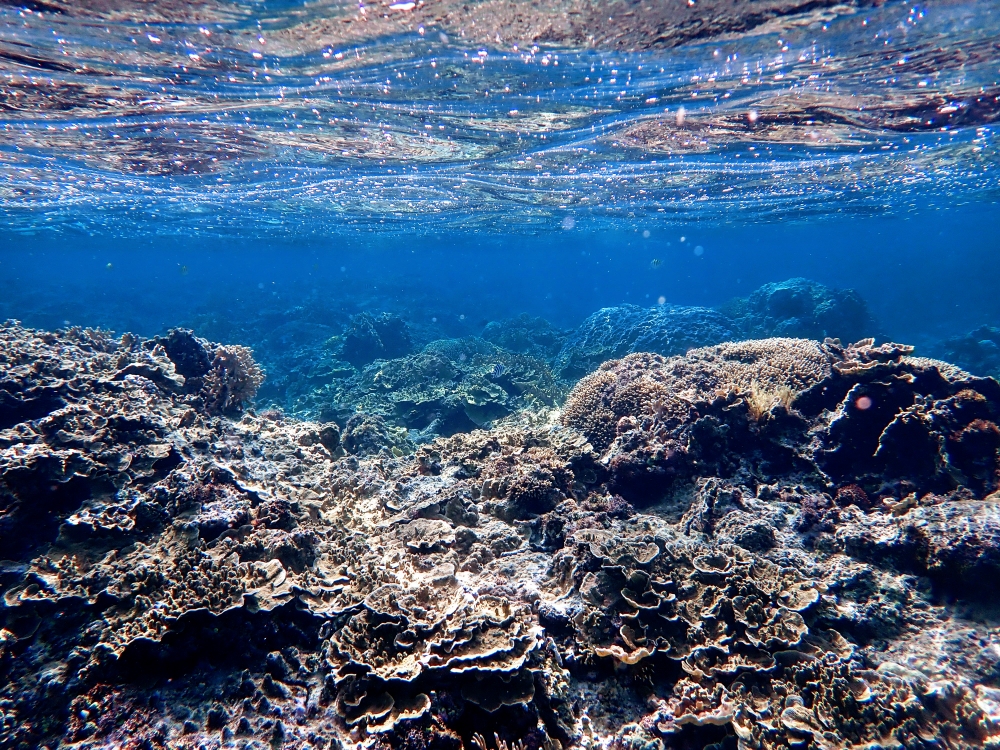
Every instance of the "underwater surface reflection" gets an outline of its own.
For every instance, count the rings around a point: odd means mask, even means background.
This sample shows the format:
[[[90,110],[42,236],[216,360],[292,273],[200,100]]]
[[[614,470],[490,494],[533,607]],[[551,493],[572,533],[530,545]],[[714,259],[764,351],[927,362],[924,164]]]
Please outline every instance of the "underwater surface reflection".
[[[564,1],[527,13],[504,3],[228,3],[32,2],[0,5],[0,204],[10,228],[26,232],[72,227],[84,232],[112,232],[139,227],[148,234],[319,235],[360,226],[384,229],[510,226],[527,231],[550,229],[567,219],[592,228],[639,217],[709,221],[815,217],[835,212],[901,214],[936,205],[997,200],[997,148],[993,127],[999,115],[1000,7],[995,0],[917,4],[756,3],[723,10],[714,3],[670,10],[624,5],[604,16],[598,3]]]

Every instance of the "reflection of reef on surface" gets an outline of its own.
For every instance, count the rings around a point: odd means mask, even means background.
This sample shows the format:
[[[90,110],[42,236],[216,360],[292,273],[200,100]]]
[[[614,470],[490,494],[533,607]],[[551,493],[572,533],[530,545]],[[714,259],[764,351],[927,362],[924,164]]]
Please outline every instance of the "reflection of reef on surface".
[[[986,611],[1000,568],[1000,385],[892,344],[771,339],[713,346],[670,358],[640,352],[606,364],[575,386],[559,419],[512,415],[490,430],[472,429],[402,451],[361,449],[370,436],[392,433],[377,414],[352,416],[342,434],[334,425],[290,420],[273,411],[238,414],[235,384],[222,399],[210,373],[219,348],[182,331],[149,341],[78,330],[44,334],[7,324],[0,337],[4,377],[0,385],[0,549],[0,746],[21,749],[82,743],[91,748],[307,747],[448,748],[494,747],[698,747],[993,746],[1000,738],[1000,658],[993,646],[999,626]],[[495,357],[478,342],[457,341],[453,354]],[[246,352],[229,355],[255,373]]]

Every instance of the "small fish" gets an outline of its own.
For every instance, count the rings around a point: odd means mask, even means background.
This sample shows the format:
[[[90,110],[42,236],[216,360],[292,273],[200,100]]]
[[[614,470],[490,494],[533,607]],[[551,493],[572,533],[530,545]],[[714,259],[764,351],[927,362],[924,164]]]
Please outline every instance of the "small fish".
[[[497,379],[503,376],[507,371],[505,367],[502,363],[496,363],[492,369],[491,376],[493,379]]]
[[[650,263],[650,267],[655,270],[656,269],[657,269],[662,265],[662,261],[658,258],[654,258]]]

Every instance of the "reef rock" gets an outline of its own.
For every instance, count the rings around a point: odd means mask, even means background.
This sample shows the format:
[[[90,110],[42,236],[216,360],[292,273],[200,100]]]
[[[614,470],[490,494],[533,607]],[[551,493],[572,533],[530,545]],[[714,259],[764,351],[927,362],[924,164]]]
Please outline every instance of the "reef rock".
[[[576,385],[566,401],[563,423],[581,430],[603,455],[611,471],[611,486],[631,501],[654,502],[674,485],[699,475],[734,476],[741,472],[771,476],[776,471],[810,471],[838,485],[849,484],[867,493],[889,492],[945,493],[962,488],[980,498],[996,489],[1000,435],[995,420],[1000,388],[993,379],[978,379],[945,363],[908,356],[913,348],[889,344],[875,347],[869,339],[846,349],[833,340],[823,343],[802,339],[771,339],[718,345],[670,359],[644,353],[609,362]]]
[[[780,282],[766,284],[751,294],[749,298],[733,300],[722,307],[722,312],[732,317],[744,338],[783,337],[797,337],[821,340],[827,337],[838,337],[846,341],[856,341],[866,337],[879,335],[878,327],[865,302],[855,290],[836,290],[805,278],[795,278]]]
[[[376,360],[397,358],[407,354],[414,348],[407,324],[399,317],[390,313],[383,313],[377,317],[364,312],[352,317],[343,335],[340,357],[356,367],[362,367]]]
[[[425,442],[439,435],[449,435],[474,429],[527,408],[551,407],[563,393],[545,362],[526,355],[516,354],[474,337],[433,341],[419,352],[397,359],[377,362],[365,368],[356,376],[336,383],[318,398],[326,401],[324,414],[345,422],[356,411],[379,417],[391,426],[404,428],[412,433],[411,440]]]
[[[392,427],[372,413],[353,416],[341,437],[333,427],[269,413],[218,416],[195,342],[215,361],[215,346],[175,333],[175,345],[77,330],[48,334],[9,325],[0,330],[4,419],[0,438],[0,678],[0,747],[177,748],[226,747],[531,748],[786,747],[995,747],[1000,740],[1000,625],[987,607],[999,567],[1000,385],[937,361],[916,358],[903,346],[772,339],[706,347],[672,359],[641,352],[607,363],[575,387],[558,422],[513,418],[400,451],[383,448]],[[446,352],[449,364],[462,352],[495,350],[476,342]]]
[[[977,375],[984,376],[1000,377],[1000,328],[989,326],[982,326],[967,334],[947,339],[935,348],[949,361]]]
[[[518,317],[502,321],[491,321],[484,329],[481,335],[483,339],[501,348],[511,352],[528,355],[537,359],[550,360],[556,356],[562,347],[566,337],[565,333],[556,329],[545,319],[522,314]]]
[[[649,352],[667,356],[681,354],[692,348],[737,339],[733,323],[722,314],[707,308],[664,305],[646,309],[635,305],[624,305],[617,307],[604,308],[590,316],[569,335],[555,359],[553,369],[560,379],[574,381],[593,371],[604,362],[635,352]]]

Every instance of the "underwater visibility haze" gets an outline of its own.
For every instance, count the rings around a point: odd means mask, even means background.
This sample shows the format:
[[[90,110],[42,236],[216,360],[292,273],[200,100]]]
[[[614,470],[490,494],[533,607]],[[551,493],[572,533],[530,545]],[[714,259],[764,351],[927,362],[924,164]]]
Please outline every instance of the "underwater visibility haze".
[[[996,0],[548,0],[0,0],[0,632],[0,750],[279,750],[787,750],[1000,747],[1000,174],[1000,2]]]

